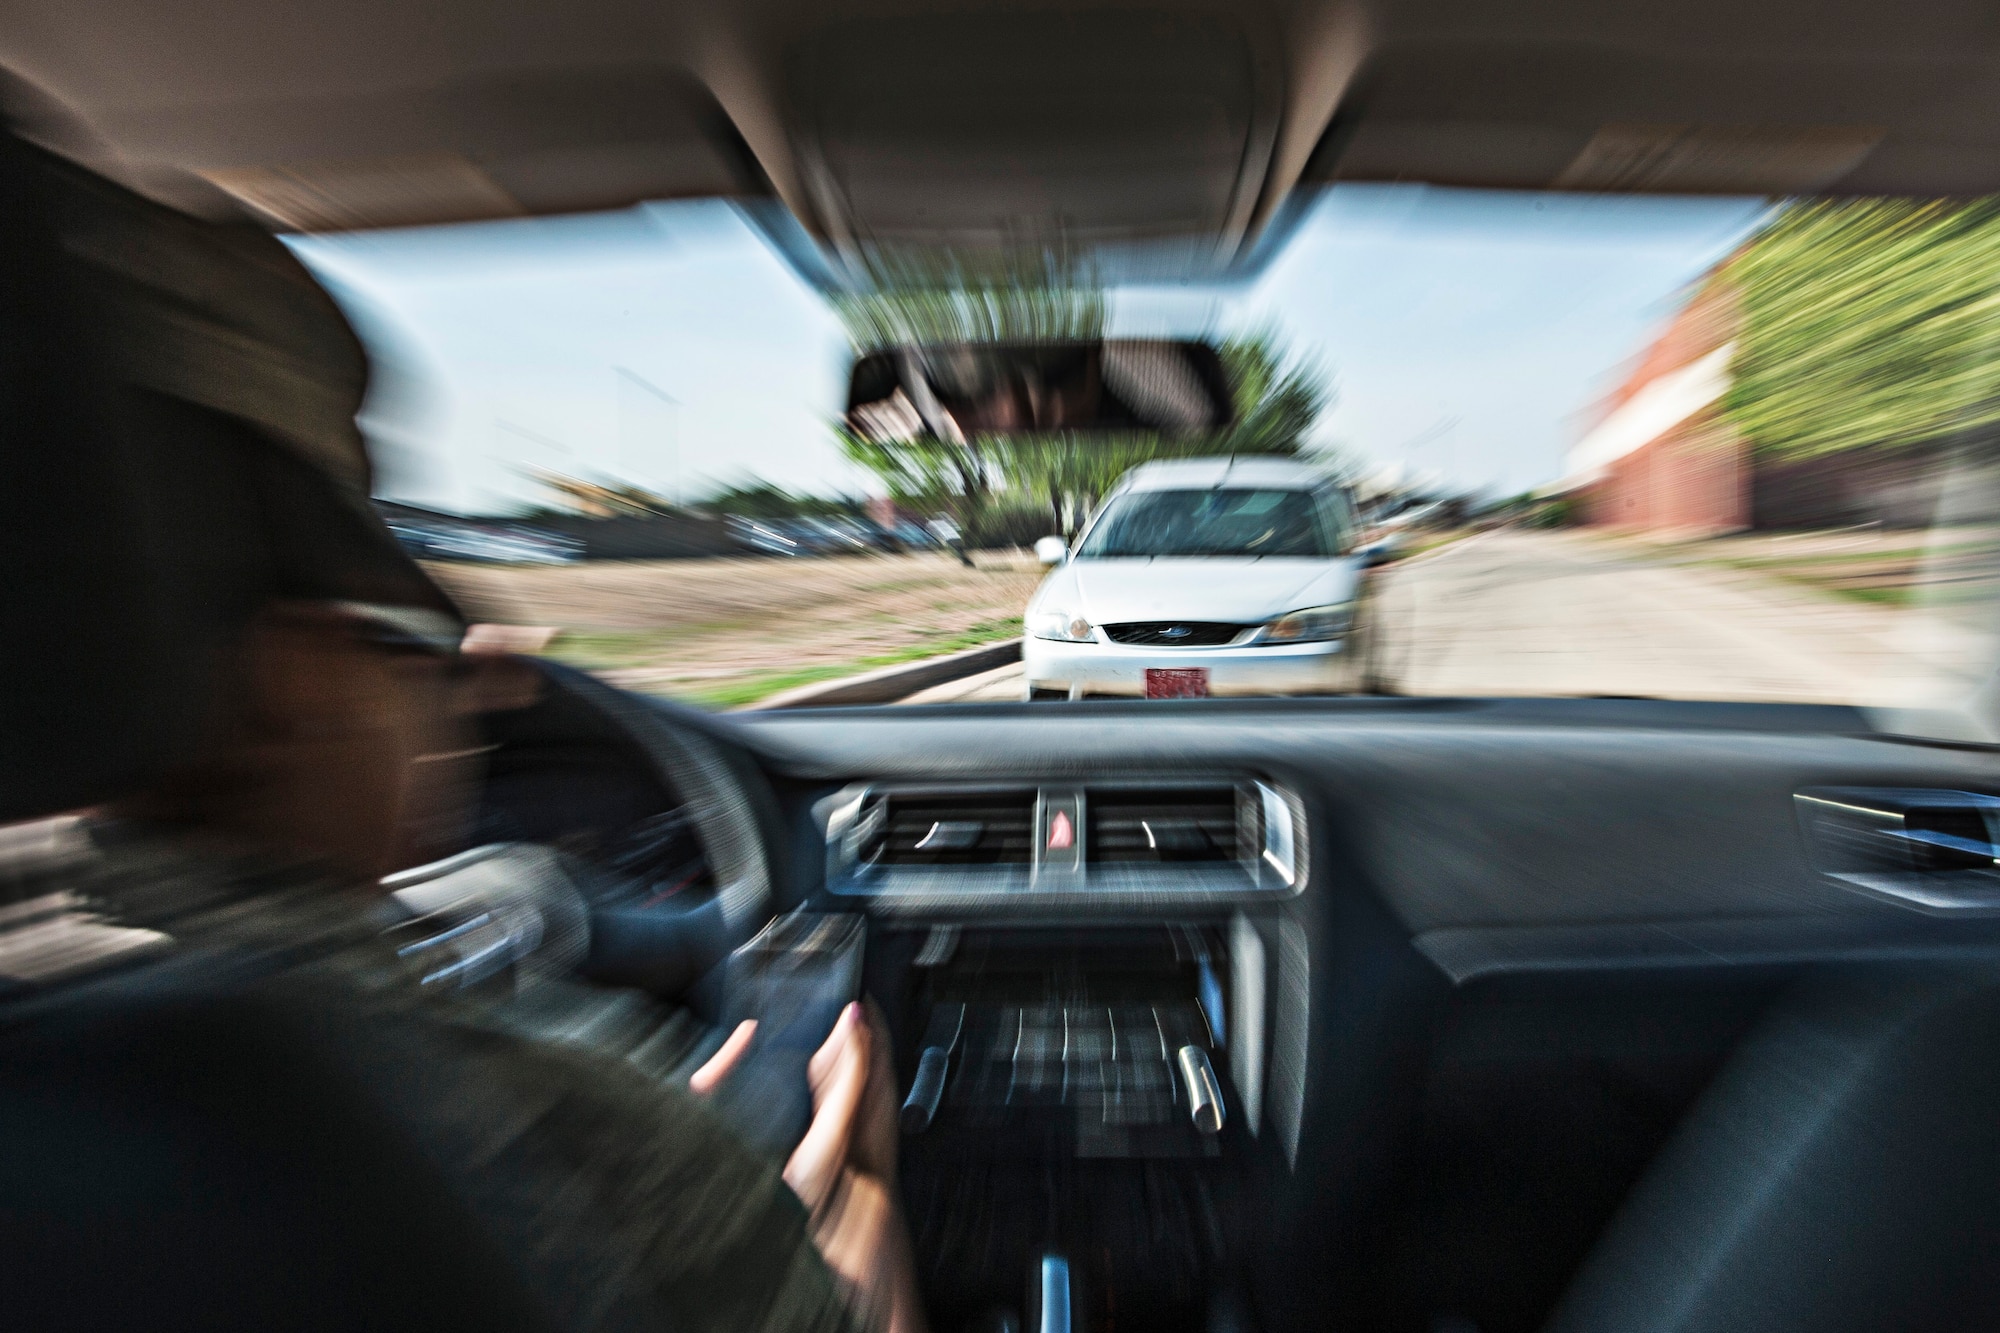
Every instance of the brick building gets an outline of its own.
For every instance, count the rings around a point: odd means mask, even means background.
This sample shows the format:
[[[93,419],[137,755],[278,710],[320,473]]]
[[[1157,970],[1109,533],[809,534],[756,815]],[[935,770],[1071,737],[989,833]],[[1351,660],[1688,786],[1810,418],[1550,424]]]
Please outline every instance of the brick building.
[[[1710,534],[1747,528],[1752,520],[1752,477],[1748,449],[1720,414],[1720,403],[1727,389],[1736,315],[1729,292],[1712,283],[1697,294],[1644,353],[1631,375],[1603,402],[1597,422],[1570,451],[1563,487],[1577,503],[1579,521],[1591,525]]]

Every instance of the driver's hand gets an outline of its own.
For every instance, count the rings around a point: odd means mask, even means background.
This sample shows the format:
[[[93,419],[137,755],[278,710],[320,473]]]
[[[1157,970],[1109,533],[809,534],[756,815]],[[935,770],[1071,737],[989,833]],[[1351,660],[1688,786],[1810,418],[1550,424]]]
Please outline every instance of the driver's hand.
[[[885,1025],[873,1005],[850,1004],[807,1067],[815,1105],[812,1124],[785,1166],[784,1179],[809,1209],[814,1242],[831,1268],[844,1280],[855,1314],[864,1327],[889,1333],[922,1333],[924,1321],[909,1240],[900,1212],[896,1187],[897,1131],[894,1077]]]
[[[727,1078],[748,1051],[758,1025],[756,1020],[743,1020],[711,1057],[689,1077],[689,1090],[699,1096],[707,1096]]]

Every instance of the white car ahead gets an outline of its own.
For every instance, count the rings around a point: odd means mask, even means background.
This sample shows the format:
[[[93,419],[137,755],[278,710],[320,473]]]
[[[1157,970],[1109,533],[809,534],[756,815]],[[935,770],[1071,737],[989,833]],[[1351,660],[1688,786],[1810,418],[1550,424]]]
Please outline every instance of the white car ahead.
[[[1353,550],[1353,525],[1344,487],[1322,471],[1293,461],[1258,458],[1161,462],[1138,467],[1118,483],[1070,552],[1054,537],[1037,544],[1041,558],[1057,565],[1028,605],[1023,657],[1029,698],[1117,695],[1159,697],[1340,692],[1359,688],[1354,607],[1365,559]]]

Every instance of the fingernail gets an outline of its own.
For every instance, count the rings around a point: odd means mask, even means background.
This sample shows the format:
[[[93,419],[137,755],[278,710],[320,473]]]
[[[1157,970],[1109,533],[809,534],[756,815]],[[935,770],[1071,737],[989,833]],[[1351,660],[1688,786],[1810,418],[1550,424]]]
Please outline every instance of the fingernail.
[[[863,1006],[858,1002],[851,1002],[845,1009],[842,1016],[843,1021],[852,1024],[859,1024],[863,1018]]]

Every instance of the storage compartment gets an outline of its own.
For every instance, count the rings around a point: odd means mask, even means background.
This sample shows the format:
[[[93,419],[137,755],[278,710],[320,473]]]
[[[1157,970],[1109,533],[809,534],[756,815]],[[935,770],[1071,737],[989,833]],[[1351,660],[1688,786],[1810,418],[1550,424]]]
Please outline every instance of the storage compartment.
[[[903,1090],[931,1096],[930,1106],[905,1106],[904,1185],[923,1283],[939,1328],[955,1329],[996,1308],[1021,1309],[1029,1272],[1044,1253],[1061,1254],[1074,1273],[1082,1327],[1205,1328],[1210,1296],[1230,1286],[1241,1247],[1244,1133],[1226,1056],[1226,957],[1219,932],[1208,926],[966,931],[949,948],[926,947],[910,973],[901,1017],[918,1039],[905,1052]],[[1197,1119],[1203,1080],[1213,1092],[1214,1112]]]

